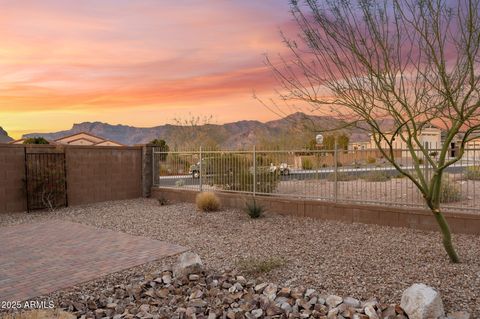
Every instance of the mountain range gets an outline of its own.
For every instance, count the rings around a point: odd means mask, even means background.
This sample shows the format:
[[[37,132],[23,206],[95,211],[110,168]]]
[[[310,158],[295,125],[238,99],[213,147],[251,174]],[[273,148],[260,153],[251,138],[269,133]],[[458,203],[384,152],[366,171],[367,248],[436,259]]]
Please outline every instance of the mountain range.
[[[38,133],[24,134],[24,138],[41,136],[49,140],[53,140],[80,132],[86,132],[127,145],[145,144],[155,139],[164,139],[170,146],[183,147],[197,147],[201,145],[217,145],[221,147],[238,149],[250,147],[254,145],[289,147],[301,147],[313,139],[318,131],[326,130],[341,126],[343,122],[337,118],[326,116],[313,116],[298,112],[280,119],[266,122],[251,120],[246,120],[223,124],[202,124],[198,123],[188,126],[167,124],[153,127],[145,128],[122,125],[114,125],[98,122],[85,122],[73,125],[72,129],[50,133]],[[356,140],[365,138],[366,134],[362,130],[354,129],[343,130]]]
[[[8,134],[1,126],[0,128],[0,143],[7,143],[13,140]]]

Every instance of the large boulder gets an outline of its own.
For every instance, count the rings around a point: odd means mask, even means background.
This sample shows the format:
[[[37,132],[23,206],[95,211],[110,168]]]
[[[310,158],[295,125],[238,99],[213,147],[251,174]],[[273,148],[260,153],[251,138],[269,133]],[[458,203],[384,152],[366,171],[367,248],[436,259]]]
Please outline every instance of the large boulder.
[[[439,293],[434,289],[423,284],[414,284],[404,291],[401,300],[401,306],[410,319],[437,319],[445,316],[443,304]]]
[[[185,252],[179,256],[177,263],[174,267],[173,272],[174,270],[174,276],[177,277],[187,276],[191,274],[197,274],[203,272],[203,264],[200,257],[196,254],[192,252]]]

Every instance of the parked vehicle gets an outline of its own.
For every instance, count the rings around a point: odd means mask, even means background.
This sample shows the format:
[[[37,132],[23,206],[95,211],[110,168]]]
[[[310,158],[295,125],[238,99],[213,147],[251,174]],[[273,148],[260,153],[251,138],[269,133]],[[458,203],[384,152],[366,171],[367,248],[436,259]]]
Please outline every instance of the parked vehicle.
[[[287,176],[290,175],[290,169],[287,163],[280,163],[280,165],[278,166],[272,164],[274,163],[271,163],[270,166],[270,172],[274,173],[278,173],[281,175]]]
[[[196,179],[200,178],[200,165],[202,170],[202,176],[209,176],[220,173],[219,170],[218,166],[222,167],[219,163],[220,160],[217,158],[203,158],[202,160],[202,164],[201,166],[199,160],[196,164],[191,165],[189,169],[189,173],[192,177],[192,178]],[[232,168],[226,167],[225,168],[223,173],[226,174],[231,174],[232,172]]]

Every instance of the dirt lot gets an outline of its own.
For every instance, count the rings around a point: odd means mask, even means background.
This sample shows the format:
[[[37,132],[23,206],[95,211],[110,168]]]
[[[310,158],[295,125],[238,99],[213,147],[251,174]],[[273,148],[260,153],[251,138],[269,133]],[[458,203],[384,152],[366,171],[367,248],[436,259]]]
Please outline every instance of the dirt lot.
[[[51,219],[64,219],[167,241],[188,247],[201,255],[207,267],[220,270],[238,267],[241,261],[251,257],[255,260],[284,259],[284,265],[262,276],[266,279],[285,285],[301,285],[318,289],[321,293],[353,296],[365,300],[375,296],[386,302],[399,302],[402,291],[412,283],[421,282],[435,287],[441,291],[447,310],[469,310],[474,318],[480,317],[480,237],[465,235],[455,235],[454,241],[462,260],[462,264],[450,264],[443,250],[439,233],[359,224],[348,224],[282,216],[271,213],[257,220],[252,220],[241,210],[228,210],[212,213],[199,213],[192,204],[180,204],[160,206],[156,200],[139,199],[135,200],[110,202],[81,207],[62,209],[56,212],[3,214],[0,220],[0,226]],[[79,291],[94,293],[105,285],[120,283],[127,277],[128,272],[96,282],[75,287]],[[143,269],[136,267],[130,275]]]

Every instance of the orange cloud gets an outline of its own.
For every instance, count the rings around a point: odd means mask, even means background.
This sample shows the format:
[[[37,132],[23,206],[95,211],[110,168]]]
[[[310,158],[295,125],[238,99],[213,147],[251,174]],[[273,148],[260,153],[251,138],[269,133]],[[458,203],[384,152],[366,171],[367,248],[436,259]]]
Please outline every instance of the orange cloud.
[[[216,0],[211,1],[189,0],[166,3],[162,1],[140,0],[71,1],[61,0],[6,2],[0,0],[0,35],[2,42],[0,49],[0,125],[17,132],[64,129],[81,120],[101,120],[111,122],[130,120],[124,124],[152,125],[152,112],[165,110],[169,114],[177,113],[215,111],[219,122],[247,118],[266,118],[267,112],[258,112],[259,105],[251,99],[252,90],[270,92],[275,82],[269,71],[263,64],[263,52],[275,54],[283,51],[279,30],[292,27],[287,4],[275,0],[231,2]],[[237,108],[245,105],[250,113],[238,112]]]

